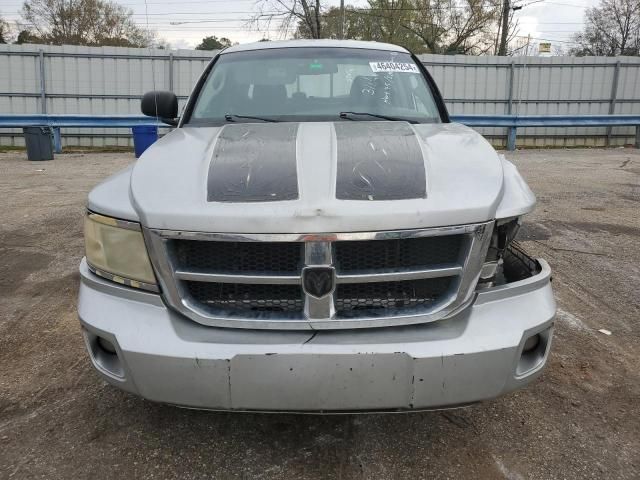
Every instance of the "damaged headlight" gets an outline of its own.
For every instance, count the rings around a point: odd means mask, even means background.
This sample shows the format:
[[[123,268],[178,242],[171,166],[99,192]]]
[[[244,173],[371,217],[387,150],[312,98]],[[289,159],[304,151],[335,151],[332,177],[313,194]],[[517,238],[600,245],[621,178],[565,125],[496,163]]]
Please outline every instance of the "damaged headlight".
[[[502,274],[502,268],[504,256],[509,246],[514,241],[521,224],[521,217],[502,219],[496,221],[486,259],[481,271],[478,286],[483,287],[492,286],[497,280],[501,283],[499,278]]]
[[[84,227],[86,259],[91,270],[98,275],[128,286],[150,290],[157,291],[157,282],[149,258],[139,223],[124,221],[89,212],[86,217]]]

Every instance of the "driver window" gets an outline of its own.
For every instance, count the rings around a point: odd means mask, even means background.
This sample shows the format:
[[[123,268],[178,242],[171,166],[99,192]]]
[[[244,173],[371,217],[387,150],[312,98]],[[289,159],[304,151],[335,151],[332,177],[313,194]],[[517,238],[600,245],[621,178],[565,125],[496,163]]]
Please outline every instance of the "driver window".
[[[432,107],[433,103],[431,97],[425,99],[424,92],[424,87],[420,84],[416,78],[412,76],[409,79],[412,94],[412,98],[416,112],[432,115],[436,113]]]

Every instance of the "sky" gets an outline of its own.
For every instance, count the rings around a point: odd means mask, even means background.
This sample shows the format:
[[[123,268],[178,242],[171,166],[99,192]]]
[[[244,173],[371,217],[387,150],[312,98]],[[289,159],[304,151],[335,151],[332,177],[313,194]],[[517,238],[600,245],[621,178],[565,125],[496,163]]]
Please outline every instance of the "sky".
[[[158,37],[169,42],[172,48],[194,48],[203,37],[212,35],[229,38],[234,42],[245,43],[266,38],[273,40],[282,39],[282,34],[275,26],[259,31],[249,25],[251,18],[257,13],[259,0],[145,0],[125,0],[115,0],[132,11],[136,22],[157,32]],[[598,0],[521,0],[517,2],[525,7],[514,14],[519,21],[519,34],[524,42],[529,35],[533,46],[542,41],[551,41],[554,51],[558,47],[566,49],[572,46],[571,40],[572,34],[582,29],[585,9],[598,4]],[[10,22],[20,19],[19,12],[23,3],[19,0],[0,0],[0,14]],[[366,0],[346,0],[345,4],[361,8],[367,4]],[[325,3],[338,6],[339,0],[331,0]]]

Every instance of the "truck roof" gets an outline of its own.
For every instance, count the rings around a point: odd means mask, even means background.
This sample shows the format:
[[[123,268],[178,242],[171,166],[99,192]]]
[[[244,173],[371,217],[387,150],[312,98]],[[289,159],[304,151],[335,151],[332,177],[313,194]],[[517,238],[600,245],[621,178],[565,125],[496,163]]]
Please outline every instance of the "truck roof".
[[[354,48],[402,52],[409,53],[406,49],[396,45],[385,43],[370,41],[340,40],[322,39],[316,40],[307,39],[303,40],[266,41],[237,45],[224,49],[223,54],[235,52],[267,49],[288,48],[312,47],[327,48]]]

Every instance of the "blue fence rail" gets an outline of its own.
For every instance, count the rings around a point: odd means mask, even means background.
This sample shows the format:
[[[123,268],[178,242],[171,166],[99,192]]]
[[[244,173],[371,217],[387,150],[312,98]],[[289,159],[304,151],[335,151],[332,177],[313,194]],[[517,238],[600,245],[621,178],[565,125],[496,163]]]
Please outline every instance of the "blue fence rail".
[[[530,127],[599,127],[634,126],[636,130],[635,141],[636,148],[640,148],[640,115],[551,115],[530,116],[508,115],[453,115],[450,120],[474,127],[508,127],[507,150],[516,150],[517,128]],[[61,149],[60,128],[130,128],[136,126],[168,126],[149,117],[136,115],[116,115],[102,116],[80,115],[52,115],[37,114],[33,115],[0,115],[0,128],[18,128],[32,126],[48,126],[53,128],[54,134],[54,145],[56,153],[60,153]]]
[[[516,142],[517,128],[530,127],[593,127],[634,126],[636,130],[635,141],[636,148],[640,148],[640,115],[533,115],[529,116],[507,115],[455,115],[451,117],[452,121],[458,122],[473,127],[508,127],[507,150],[515,150]]]
[[[15,114],[13,115],[0,115],[0,128],[20,128],[34,126],[48,126],[53,129],[54,139],[54,151],[59,154],[62,150],[60,128],[131,128],[135,126],[168,126],[163,123],[157,121],[150,117],[139,115],[114,115],[104,116],[82,115],[59,115],[31,114],[25,115]]]

